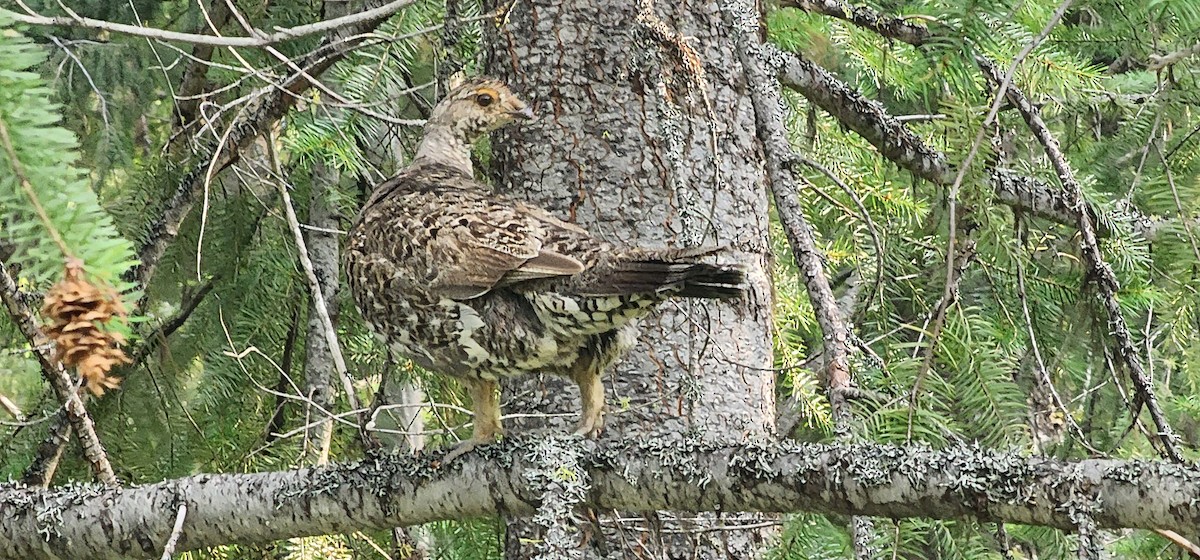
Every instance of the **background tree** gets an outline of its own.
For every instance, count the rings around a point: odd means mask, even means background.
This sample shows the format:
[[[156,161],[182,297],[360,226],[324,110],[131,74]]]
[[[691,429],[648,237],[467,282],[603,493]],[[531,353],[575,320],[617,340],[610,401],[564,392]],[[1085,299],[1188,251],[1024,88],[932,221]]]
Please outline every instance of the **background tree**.
[[[745,298],[730,302],[677,301],[643,322],[644,340],[610,375],[612,410],[606,428],[608,438],[674,440],[696,434],[703,440],[722,440],[731,436],[763,440],[772,436],[774,420],[774,375],[772,371],[766,193],[756,160],[752,106],[733,89],[744,82],[731,43],[715,39],[726,28],[716,4],[664,5],[660,14],[652,3],[543,1],[513,5],[502,28],[489,27],[489,70],[524,91],[542,118],[532,126],[510,127],[490,145],[496,187],[570,218],[604,240],[628,246],[727,246],[718,259],[746,265],[751,289]],[[761,517],[731,511],[716,519],[691,513],[663,512],[649,517],[599,514],[590,545],[596,558],[635,553],[626,541],[639,541],[638,554],[680,557],[750,557],[766,538],[762,530],[703,530],[722,525],[763,526]],[[547,377],[509,384],[505,394],[526,412],[547,411],[565,415],[555,429],[565,431],[578,405],[568,383]],[[510,523],[506,538],[507,557],[522,558],[553,550],[562,555],[576,546],[577,535],[554,544],[554,533],[535,529]]]
[[[1195,506],[1172,502],[1193,483],[1196,449],[1200,179],[1194,103],[1200,10],[1189,1],[880,2],[860,5],[806,0],[683,3],[404,1],[251,2],[182,0],[114,2],[8,3],[0,14],[0,139],[0,289],[7,312],[0,324],[0,402],[12,416],[2,446],[6,474],[53,491],[5,489],[0,534],[29,557],[72,542],[159,556],[180,519],[174,547],[194,557],[405,557],[479,558],[583,553],[658,556],[660,549],[740,557],[750,550],[773,557],[1081,557],[1195,555]],[[376,347],[333,278],[340,234],[371,187],[407,160],[429,108],[458,69],[501,74],[536,103],[542,122],[499,134],[476,155],[496,189],[535,201],[613,241],[728,245],[756,278],[754,298],[728,305],[679,304],[647,323],[645,342],[613,375],[611,430],[598,446],[538,435],[467,458],[460,470],[426,470],[432,459],[385,458],[313,472],[289,470],[324,454],[336,461],[357,459],[378,439],[446,445],[466,433],[459,389]],[[42,293],[60,278],[67,257],[82,259],[87,283],[120,294],[131,320],[108,327],[131,338],[121,387],[98,399],[78,397],[52,349],[36,330]],[[507,387],[514,432],[572,421],[574,396],[546,378]],[[116,497],[153,503],[124,540],[71,520]],[[253,524],[222,526],[222,499],[232,495]],[[212,487],[193,477],[133,491],[115,485],[169,481],[199,472],[231,474]],[[682,514],[730,505],[788,516]],[[389,526],[429,522],[424,547]],[[458,509],[437,488],[475,489]],[[60,485],[93,478],[115,484],[109,491]],[[346,492],[366,482],[393,501]],[[331,532],[342,536],[265,544],[281,538]],[[343,312],[324,321],[317,295]],[[347,376],[322,344],[341,347]],[[1123,500],[1129,483],[1149,499]],[[374,399],[383,378],[398,389]],[[777,438],[829,444],[802,448]],[[774,492],[782,479],[798,494]],[[1046,512],[1020,499],[1036,495]]]

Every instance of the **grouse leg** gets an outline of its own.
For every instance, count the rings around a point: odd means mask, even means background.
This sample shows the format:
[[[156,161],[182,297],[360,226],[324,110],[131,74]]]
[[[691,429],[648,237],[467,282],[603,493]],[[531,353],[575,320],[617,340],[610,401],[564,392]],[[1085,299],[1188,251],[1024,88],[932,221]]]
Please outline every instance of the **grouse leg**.
[[[498,391],[498,382],[479,379],[461,379],[462,383],[466,388],[472,401],[473,415],[473,434],[471,439],[458,443],[446,456],[443,462],[448,463],[462,455],[471,451],[478,445],[483,445],[494,442],[504,433],[501,424]]]
[[[603,419],[605,402],[604,389],[602,381],[602,371],[594,362],[587,367],[581,368],[572,373],[571,377],[579,386],[582,406],[581,419],[574,434],[594,439],[599,437],[603,428]]]

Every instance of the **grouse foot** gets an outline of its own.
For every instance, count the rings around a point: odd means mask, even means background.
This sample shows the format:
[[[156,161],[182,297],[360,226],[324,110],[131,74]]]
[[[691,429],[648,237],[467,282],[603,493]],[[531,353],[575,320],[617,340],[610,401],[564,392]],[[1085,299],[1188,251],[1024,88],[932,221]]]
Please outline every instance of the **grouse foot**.
[[[601,370],[590,367],[573,373],[572,378],[579,386],[581,401],[581,419],[573,434],[593,439],[598,438],[603,430],[604,420],[604,388],[602,383]]]
[[[503,436],[504,432],[500,420],[500,411],[498,399],[498,385],[492,381],[471,379],[462,381],[472,400],[474,411],[474,419],[473,434],[471,439],[460,442],[453,447],[443,460],[444,465],[473,450],[478,446],[493,443]]]

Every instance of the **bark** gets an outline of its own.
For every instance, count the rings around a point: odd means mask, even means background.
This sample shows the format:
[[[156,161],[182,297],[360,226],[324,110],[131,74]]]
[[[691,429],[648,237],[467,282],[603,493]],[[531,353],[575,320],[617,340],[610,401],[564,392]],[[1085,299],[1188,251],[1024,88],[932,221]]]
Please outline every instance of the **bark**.
[[[715,2],[660,2],[639,17],[639,6],[626,0],[535,1],[515,3],[492,38],[489,71],[508,81],[533,104],[540,121],[499,134],[492,146],[496,188],[533,202],[613,243],[646,246],[720,245],[728,248],[718,260],[744,264],[751,281],[749,294],[738,302],[670,302],[642,323],[642,342],[607,375],[609,412],[605,437],[656,441],[676,439],[689,432],[715,439],[767,438],[773,434],[774,414],[766,197],[754,132],[754,114],[726,25]],[[536,553],[572,557],[620,556],[630,542],[638,543],[640,555],[750,558],[769,533],[761,531],[695,531],[710,522],[680,528],[668,514],[655,514],[631,527],[603,514],[598,526],[584,528],[590,539],[553,532],[564,522],[548,509],[533,523],[510,523],[507,541],[509,557],[524,558]],[[525,420],[507,426],[511,434],[547,425],[564,432],[579,410],[577,390],[564,380],[548,377],[509,384],[504,391],[507,412],[563,413],[561,418]],[[569,462],[572,454],[555,452],[555,460]],[[575,498],[560,495],[562,507]]]
[[[560,437],[558,443],[578,451],[579,469],[571,474],[591,482],[584,491],[584,503],[599,510],[651,511],[803,511],[902,518],[911,516],[1029,524],[1074,531],[1081,520],[1096,528],[1158,528],[1189,534],[1200,524],[1200,467],[1167,463],[1097,459],[1068,462],[962,447],[941,450],[877,445],[762,444],[736,445],[703,442],[697,438],[674,444],[647,440],[601,446]],[[448,466],[439,465],[440,455],[382,457],[361,463],[254,474],[199,475],[129,489],[80,484],[47,490],[9,485],[0,496],[0,557],[27,560],[109,558],[158,556],[170,536],[180,503],[188,508],[176,552],[232,543],[262,543],[289,537],[378,529],[504,513],[532,513],[544,491],[534,474],[541,468],[541,441],[511,440],[463,457]]]

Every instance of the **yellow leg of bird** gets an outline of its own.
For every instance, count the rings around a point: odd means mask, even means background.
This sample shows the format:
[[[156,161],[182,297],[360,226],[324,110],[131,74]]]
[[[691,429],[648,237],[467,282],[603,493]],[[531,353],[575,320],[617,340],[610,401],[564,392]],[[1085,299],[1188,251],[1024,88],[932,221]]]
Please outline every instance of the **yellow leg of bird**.
[[[602,373],[598,368],[588,367],[573,374],[572,378],[578,385],[580,390],[582,407],[581,418],[575,434],[591,438],[598,438],[603,428],[603,420],[605,401],[604,389],[602,381]]]
[[[494,442],[504,433],[501,425],[498,389],[498,383],[494,381],[480,380],[462,380],[463,384],[466,388],[472,401],[473,415],[473,434],[471,439],[457,444],[447,455],[443,461],[447,463],[472,450],[478,445],[482,445]]]

